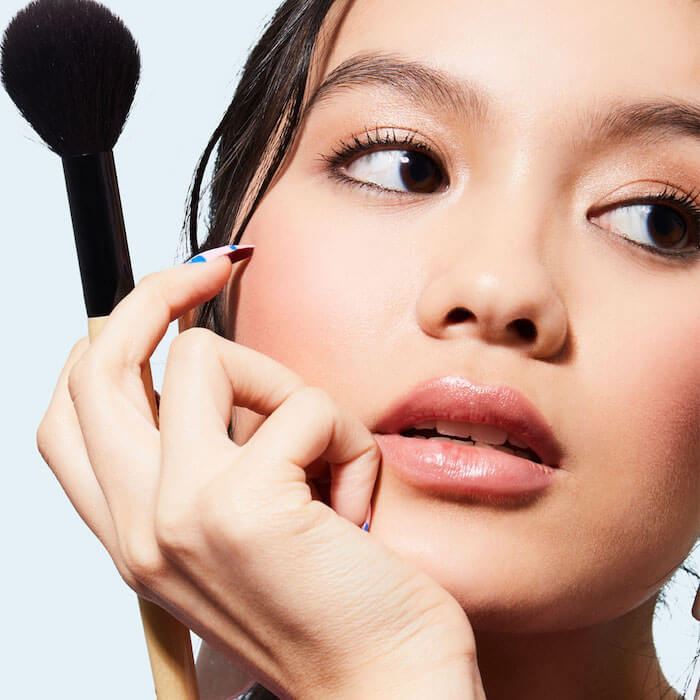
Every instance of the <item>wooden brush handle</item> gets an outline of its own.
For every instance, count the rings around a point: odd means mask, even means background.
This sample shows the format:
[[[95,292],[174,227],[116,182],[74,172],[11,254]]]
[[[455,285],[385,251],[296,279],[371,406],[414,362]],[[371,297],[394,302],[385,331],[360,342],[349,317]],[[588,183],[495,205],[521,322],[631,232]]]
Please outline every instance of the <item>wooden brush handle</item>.
[[[199,700],[190,633],[189,629],[163,609],[152,602],[139,597],[139,605],[154,682],[157,700]],[[142,367],[141,377],[146,391],[155,423],[158,425],[158,414],[151,374],[150,365],[147,361]],[[90,340],[94,339],[99,333],[108,317],[88,318],[88,332]]]

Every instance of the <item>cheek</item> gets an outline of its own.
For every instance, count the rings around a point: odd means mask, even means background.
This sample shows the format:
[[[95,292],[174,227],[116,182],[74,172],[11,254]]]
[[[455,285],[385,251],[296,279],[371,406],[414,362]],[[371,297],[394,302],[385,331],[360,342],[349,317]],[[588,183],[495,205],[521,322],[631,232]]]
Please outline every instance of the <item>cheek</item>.
[[[697,344],[700,334],[700,322],[696,316],[672,311],[649,299],[641,299],[636,307],[614,322],[605,322],[604,317],[615,318],[615,311],[597,308],[597,315],[580,341],[577,382],[583,419],[579,436],[599,455],[630,455],[624,462],[639,475],[648,470],[650,478],[683,480],[686,487],[698,485],[700,461],[700,365],[698,361]],[[696,498],[700,496],[698,487],[688,493]]]
[[[682,562],[700,534],[700,365],[697,352],[700,324],[696,315],[681,311],[687,307],[687,289],[674,290],[672,284],[658,290],[661,280],[654,284],[655,295],[648,279],[631,280],[620,289],[628,292],[599,299],[579,315],[576,368],[568,414],[578,417],[566,426],[572,454],[570,468],[579,478],[582,490],[575,501],[576,517],[596,534],[595,542],[617,556],[619,567],[642,584],[663,577]]]
[[[360,411],[364,400],[372,394],[369,373],[372,360],[382,366],[391,353],[393,331],[405,321],[416,303],[410,268],[421,263],[406,252],[397,250],[379,223],[366,219],[359,225],[359,218],[337,213],[338,207],[324,206],[318,195],[314,202],[306,202],[299,189],[278,187],[270,192],[254,215],[241,242],[256,244],[256,251],[236,290],[236,307],[233,333],[235,340],[267,354],[302,375],[308,383],[321,386],[337,399]],[[365,241],[374,240],[372,256],[368,255]],[[384,249],[378,252],[380,239],[386,241]]]

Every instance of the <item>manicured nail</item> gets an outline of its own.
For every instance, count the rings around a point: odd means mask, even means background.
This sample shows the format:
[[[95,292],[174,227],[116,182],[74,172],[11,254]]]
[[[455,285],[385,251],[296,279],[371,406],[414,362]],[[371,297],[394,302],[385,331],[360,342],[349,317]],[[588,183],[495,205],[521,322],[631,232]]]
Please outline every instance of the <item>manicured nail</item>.
[[[368,531],[369,529],[371,518],[372,509],[370,504],[368,508],[365,521],[362,526],[362,530],[364,531]]]
[[[234,245],[230,244],[201,252],[190,259],[187,263],[194,263],[207,262],[227,254],[233,262],[240,260],[251,255],[255,247],[254,245]]]

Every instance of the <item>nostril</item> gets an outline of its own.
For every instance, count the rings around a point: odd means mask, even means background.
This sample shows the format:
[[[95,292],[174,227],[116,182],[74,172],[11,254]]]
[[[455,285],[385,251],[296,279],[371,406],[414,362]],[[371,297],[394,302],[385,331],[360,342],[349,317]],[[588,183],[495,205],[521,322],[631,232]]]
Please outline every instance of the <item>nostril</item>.
[[[520,336],[527,340],[532,340],[536,338],[537,332],[536,328],[533,322],[529,319],[521,318],[522,319],[517,319],[508,325],[512,326]]]
[[[459,322],[473,318],[474,318],[474,314],[466,308],[462,307],[458,307],[453,309],[448,313],[447,318],[450,323]]]

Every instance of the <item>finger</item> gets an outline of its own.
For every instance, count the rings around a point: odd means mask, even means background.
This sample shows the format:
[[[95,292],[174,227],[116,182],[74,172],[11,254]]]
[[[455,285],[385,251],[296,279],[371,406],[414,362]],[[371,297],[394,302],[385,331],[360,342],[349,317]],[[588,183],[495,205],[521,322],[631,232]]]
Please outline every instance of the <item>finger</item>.
[[[246,444],[246,462],[252,465],[264,465],[266,471],[280,481],[287,479],[292,482],[305,480],[304,467],[319,458],[329,462],[331,469],[331,506],[336,512],[359,525],[363,523],[370,503],[381,459],[381,452],[371,432],[358,418],[332,401],[324,391],[316,387],[306,386],[290,395],[264,422]]]
[[[69,387],[90,461],[111,512],[123,551],[128,546],[125,540],[129,533],[152,530],[160,453],[160,436],[153,422],[141,379],[141,367],[164,334],[170,321],[186,309],[212,296],[226,281],[232,264],[228,259],[222,258],[200,265],[182,265],[150,275],[121,302],[107,321],[80,364],[75,367],[69,378]]]
[[[86,524],[105,546],[113,557],[118,556],[117,538],[109,508],[89,461],[81,430],[68,389],[69,372],[85,353],[89,346],[88,338],[82,338],[73,348],[60,374],[48,407],[37,432],[37,446],[42,456],[56,477],[73,506]]]
[[[228,437],[227,429],[233,405],[245,407],[269,417],[246,444],[246,464],[266,465],[266,471],[255,476],[265,486],[275,477],[283,483],[306,481],[305,468],[320,457],[330,462],[333,480],[331,492],[332,505],[341,514],[359,524],[363,522],[377,475],[380,452],[370,431],[355,417],[337,407],[322,390],[306,386],[302,377],[269,356],[201,329],[192,329],[177,337],[171,345],[162,392],[160,422],[162,453],[160,499],[176,508],[198,484],[208,483],[227,468],[240,450]]]
[[[224,285],[230,274],[232,263],[228,256],[222,256],[203,264],[184,264],[147,275],[114,309],[98,337],[92,342],[91,353],[95,359],[114,380],[123,381],[125,370],[133,379],[128,390],[142,411],[146,405],[146,415],[149,411],[140,379],[140,368],[148,360],[167,330],[168,325],[186,311],[212,298]],[[253,249],[238,249],[238,255],[250,255]]]
[[[228,431],[233,405],[244,406],[264,415],[270,414],[296,389],[305,385],[302,377],[269,356],[200,328],[193,328],[178,335],[171,344],[166,364],[159,414],[162,457],[159,498],[173,506],[199,486],[210,481],[228,466],[221,457],[222,453],[234,457],[239,447],[229,439]]]

